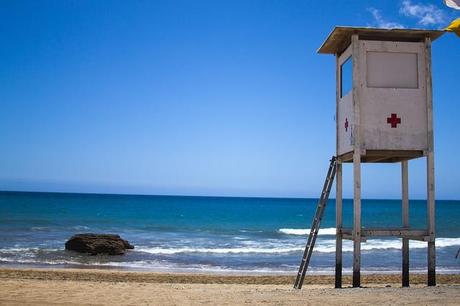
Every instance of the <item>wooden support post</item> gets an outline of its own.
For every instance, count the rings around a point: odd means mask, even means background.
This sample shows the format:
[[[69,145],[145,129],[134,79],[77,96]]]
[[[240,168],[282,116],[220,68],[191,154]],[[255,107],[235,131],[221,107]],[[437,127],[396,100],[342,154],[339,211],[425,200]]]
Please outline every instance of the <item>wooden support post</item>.
[[[353,34],[351,39],[352,55],[353,78],[352,82],[353,86],[353,111],[354,123],[352,126],[353,140],[352,138],[354,148],[353,155],[353,178],[354,182],[353,217],[353,238],[354,242],[353,265],[353,287],[360,287],[360,274],[361,252],[361,134],[360,117],[361,113],[359,100],[362,85],[360,75],[360,52],[359,39],[357,34]]]
[[[353,263],[353,287],[360,287],[360,274],[361,252],[361,178],[360,169],[361,165],[360,160],[360,152],[355,152],[353,160],[353,174],[354,184],[353,219],[353,238],[354,242]]]
[[[401,161],[402,186],[402,223],[404,228],[409,228],[409,212],[408,189],[408,161]],[[402,241],[402,287],[408,287],[409,285],[409,238],[403,238]]]
[[[336,254],[335,277],[335,288],[342,288],[342,243],[343,239],[341,231],[343,225],[342,222],[342,161],[338,158],[336,169]],[[340,93],[341,75],[339,61],[339,54],[336,54],[336,113],[338,116],[339,112]],[[339,133],[339,127],[338,118],[336,118],[336,156],[338,156],[339,141],[338,137]]]
[[[343,225],[342,222],[342,165],[341,161],[337,161],[336,182],[336,254],[335,277],[335,288],[342,288],[342,235],[341,230]]]
[[[427,162],[427,207],[428,229],[428,233],[430,238],[428,244],[428,281],[427,279],[428,286],[436,286],[436,261],[435,238],[435,193],[434,170],[434,145],[433,122],[432,86],[431,61],[431,41],[430,37],[425,37],[425,65],[427,108],[428,145]]]
[[[427,158],[427,194],[428,202],[427,200],[428,233],[430,238],[428,242],[428,278],[427,282],[428,286],[436,286],[436,261],[435,238],[435,212],[434,189],[434,161],[433,152],[429,152]]]

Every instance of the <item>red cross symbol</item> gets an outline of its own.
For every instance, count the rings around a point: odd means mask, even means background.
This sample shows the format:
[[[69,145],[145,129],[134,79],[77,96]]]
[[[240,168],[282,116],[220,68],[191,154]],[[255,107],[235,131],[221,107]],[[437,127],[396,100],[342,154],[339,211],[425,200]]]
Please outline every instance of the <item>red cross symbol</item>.
[[[346,118],[344,126],[346,131],[346,133],[349,125],[347,118]]]
[[[391,128],[397,128],[397,125],[400,124],[401,124],[401,118],[398,118],[396,113],[392,113],[391,115],[392,116],[387,118],[387,123],[390,124],[391,124]]]

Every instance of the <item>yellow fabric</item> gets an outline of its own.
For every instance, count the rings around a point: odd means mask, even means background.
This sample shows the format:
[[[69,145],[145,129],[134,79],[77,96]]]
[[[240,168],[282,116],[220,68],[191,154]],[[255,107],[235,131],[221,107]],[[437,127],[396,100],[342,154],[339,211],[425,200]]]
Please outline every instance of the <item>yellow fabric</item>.
[[[456,33],[456,35],[460,37],[460,18],[459,18],[455,20],[445,29],[447,31]]]

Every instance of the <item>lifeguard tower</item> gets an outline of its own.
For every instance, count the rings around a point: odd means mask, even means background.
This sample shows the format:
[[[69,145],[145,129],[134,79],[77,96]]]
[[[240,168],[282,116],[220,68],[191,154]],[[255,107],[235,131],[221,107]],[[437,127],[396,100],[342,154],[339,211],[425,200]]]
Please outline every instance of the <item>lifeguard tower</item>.
[[[360,287],[361,242],[372,237],[392,236],[402,238],[402,286],[409,286],[409,240],[426,241],[428,246],[428,286],[436,285],[434,165],[432,107],[431,43],[442,35],[444,31],[426,30],[362,28],[349,27],[335,27],[317,52],[321,54],[334,54],[336,59],[336,157],[333,157],[307,245],[294,288],[301,288],[334,176],[336,177],[336,263],[335,286],[339,289],[342,285],[342,239],[350,239],[354,242],[353,263],[353,287]],[[361,163],[394,163],[401,162],[402,192],[402,228],[362,228],[361,223]],[[408,179],[408,161],[412,159],[426,157],[427,165],[427,228],[423,230],[411,228],[409,224]],[[353,228],[344,228],[342,219],[342,163],[353,163]]]

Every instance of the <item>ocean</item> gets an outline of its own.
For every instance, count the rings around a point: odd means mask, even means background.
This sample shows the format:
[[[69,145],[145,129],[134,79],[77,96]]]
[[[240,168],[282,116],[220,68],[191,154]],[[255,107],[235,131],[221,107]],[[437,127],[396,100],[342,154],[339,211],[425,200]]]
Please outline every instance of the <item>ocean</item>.
[[[7,267],[94,268],[171,272],[203,272],[263,274],[294,274],[298,268],[318,199],[218,197],[126,195],[13,192],[0,192],[0,266]],[[444,273],[460,273],[460,259],[454,258],[460,246],[460,201],[437,201],[436,202],[437,242],[437,271]],[[117,233],[134,245],[135,249],[122,256],[92,256],[63,250],[66,240],[76,233]],[[394,273],[401,270],[401,240],[393,238],[370,239],[362,244],[362,272]],[[335,200],[331,199],[328,204],[310,264],[309,273],[324,274],[334,274],[335,258]],[[401,226],[401,200],[362,200],[362,223],[364,227]],[[426,272],[426,242],[410,241],[410,266],[412,272]],[[414,200],[410,202],[410,224],[416,228],[424,228],[426,223],[426,201]],[[352,265],[352,242],[344,240],[344,273],[350,273]],[[352,227],[352,200],[344,200],[344,225]]]

